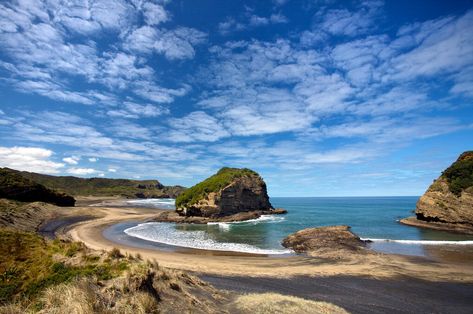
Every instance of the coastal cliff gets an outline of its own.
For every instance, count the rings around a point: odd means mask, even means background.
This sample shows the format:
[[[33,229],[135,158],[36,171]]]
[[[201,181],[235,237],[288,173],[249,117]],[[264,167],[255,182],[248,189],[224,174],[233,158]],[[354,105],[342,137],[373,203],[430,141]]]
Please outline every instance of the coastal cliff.
[[[175,198],[186,189],[181,186],[166,186],[157,180],[139,180],[121,179],[99,178],[80,178],[72,176],[57,176],[47,175],[30,172],[8,169],[9,171],[14,172],[23,177],[43,185],[48,188],[76,196],[113,196],[117,195],[128,198]]]
[[[415,212],[416,216],[400,220],[405,224],[442,230],[473,234],[473,151],[468,151],[461,154],[457,160],[449,167],[433,183],[421,197],[417,203]]]
[[[259,174],[249,169],[225,168],[221,169],[214,175],[188,189],[178,196],[176,200],[176,213],[163,213],[156,218],[157,221],[187,222],[194,223],[206,223],[212,221],[238,221],[258,218],[262,215],[269,214],[282,214],[287,212],[282,209],[274,209],[269,200],[265,183]]]
[[[0,198],[8,199],[25,202],[43,202],[57,205],[58,206],[74,206],[75,200],[72,196],[48,188],[43,185],[20,175],[19,172],[8,168],[0,168]]]

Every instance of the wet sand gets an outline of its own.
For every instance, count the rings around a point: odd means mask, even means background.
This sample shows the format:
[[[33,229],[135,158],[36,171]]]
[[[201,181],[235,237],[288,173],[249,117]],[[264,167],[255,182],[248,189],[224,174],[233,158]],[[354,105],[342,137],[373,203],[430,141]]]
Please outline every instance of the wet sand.
[[[62,236],[67,236],[78,241],[82,241],[92,249],[109,250],[115,247],[128,254],[140,254],[144,259],[155,260],[162,266],[190,271],[209,282],[217,288],[241,293],[262,292],[274,292],[333,303],[342,307],[353,313],[470,313],[473,306],[473,265],[470,255],[461,255],[461,249],[446,248],[459,255],[445,253],[448,258],[440,256],[436,259],[421,257],[374,253],[363,255],[351,255],[336,259],[324,257],[309,257],[302,255],[283,257],[277,257],[235,253],[175,248],[167,250],[143,246],[136,243],[115,241],[104,236],[104,230],[115,224],[130,221],[143,222],[151,218],[162,210],[144,208],[95,206],[76,208],[76,221],[73,214],[59,223],[50,222],[48,232]],[[434,246],[428,249],[436,252]]]
[[[320,277],[298,276],[290,278],[282,278],[227,276],[200,275],[201,279],[210,283],[217,288],[240,293],[255,293],[274,292],[286,295],[291,295],[308,299],[328,302],[339,306],[352,313],[458,313],[471,313],[473,306],[473,284],[469,283],[434,282],[404,277],[381,280],[367,277],[339,276]]]
[[[91,248],[99,250],[109,250],[115,246],[128,254],[139,254],[147,259],[156,260],[163,266],[208,274],[227,276],[278,277],[282,278],[296,276],[334,276],[338,275],[361,276],[369,276],[373,278],[393,278],[404,276],[432,281],[473,282],[473,263],[466,263],[459,261],[447,261],[443,262],[431,260],[427,258],[376,253],[364,255],[346,255],[341,258],[335,259],[324,257],[316,258],[299,255],[282,258],[234,253],[228,254],[221,253],[217,254],[202,250],[182,250],[168,251],[142,247],[138,245],[125,244],[105,238],[102,232],[108,227],[113,224],[126,221],[145,221],[152,218],[160,210],[154,209],[119,207],[88,207],[98,218],[77,223],[71,227],[67,233],[72,239],[83,242]]]

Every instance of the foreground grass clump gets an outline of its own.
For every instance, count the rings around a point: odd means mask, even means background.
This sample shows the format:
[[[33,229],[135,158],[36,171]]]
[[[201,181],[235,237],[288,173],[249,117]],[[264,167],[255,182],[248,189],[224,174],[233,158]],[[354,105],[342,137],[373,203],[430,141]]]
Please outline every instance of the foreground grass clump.
[[[6,229],[0,229],[0,278],[0,305],[23,298],[34,298],[45,288],[67,282],[79,277],[94,277],[100,280],[107,280],[115,277],[128,268],[128,263],[124,261],[100,261],[99,257],[86,254],[86,248],[80,243],[58,241],[47,241],[36,234]]]
[[[261,294],[250,294],[238,297],[234,303],[237,309],[244,313],[265,314],[318,314],[325,313],[342,314],[349,313],[343,309],[330,303],[317,301],[311,301],[296,297],[277,294],[275,293],[265,293]]]
[[[460,196],[463,191],[473,186],[473,151],[469,151],[462,154],[459,159],[443,172],[443,176],[446,177],[448,183],[449,189],[454,195]]]
[[[229,184],[235,179],[245,176],[260,176],[255,171],[245,168],[241,169],[224,167],[219,170],[216,174],[212,176],[192,187],[186,190],[182,193],[176,198],[176,208],[184,208],[192,205],[197,203],[200,199],[204,198],[207,194],[212,192],[216,192],[223,188]]]

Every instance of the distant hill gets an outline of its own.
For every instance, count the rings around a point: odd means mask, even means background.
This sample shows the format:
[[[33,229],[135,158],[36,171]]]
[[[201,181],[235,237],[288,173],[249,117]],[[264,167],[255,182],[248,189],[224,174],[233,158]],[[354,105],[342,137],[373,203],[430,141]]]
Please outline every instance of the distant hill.
[[[75,200],[73,197],[62,192],[55,191],[43,185],[21,175],[18,171],[7,168],[0,168],[0,198],[4,198],[18,201],[29,202],[44,202],[54,204],[60,206],[74,206]]]
[[[157,180],[137,180],[119,179],[97,178],[80,178],[72,176],[55,176],[15,170],[9,169],[10,171],[14,171],[23,177],[36,182],[52,189],[76,196],[84,196],[88,195],[99,196],[109,196],[118,195],[130,198],[174,198],[186,189],[181,186],[165,186]]]

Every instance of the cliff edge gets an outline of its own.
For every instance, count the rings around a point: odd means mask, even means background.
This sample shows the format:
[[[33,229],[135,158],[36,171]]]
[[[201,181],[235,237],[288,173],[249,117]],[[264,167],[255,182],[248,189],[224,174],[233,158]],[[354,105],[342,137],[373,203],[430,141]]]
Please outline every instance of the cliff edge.
[[[473,234],[473,151],[468,151],[461,154],[457,160],[440,175],[420,198],[417,203],[415,213],[417,217],[409,217],[400,221],[405,224],[442,230]]]
[[[238,221],[258,218],[259,216],[267,214],[281,214],[287,211],[280,209],[274,209],[269,200],[266,185],[262,178],[254,171],[249,169],[225,168],[221,169],[214,175],[186,190],[176,198],[176,213],[171,213],[167,212],[160,215],[155,219],[158,221],[164,221],[198,223],[205,223],[213,221]]]

